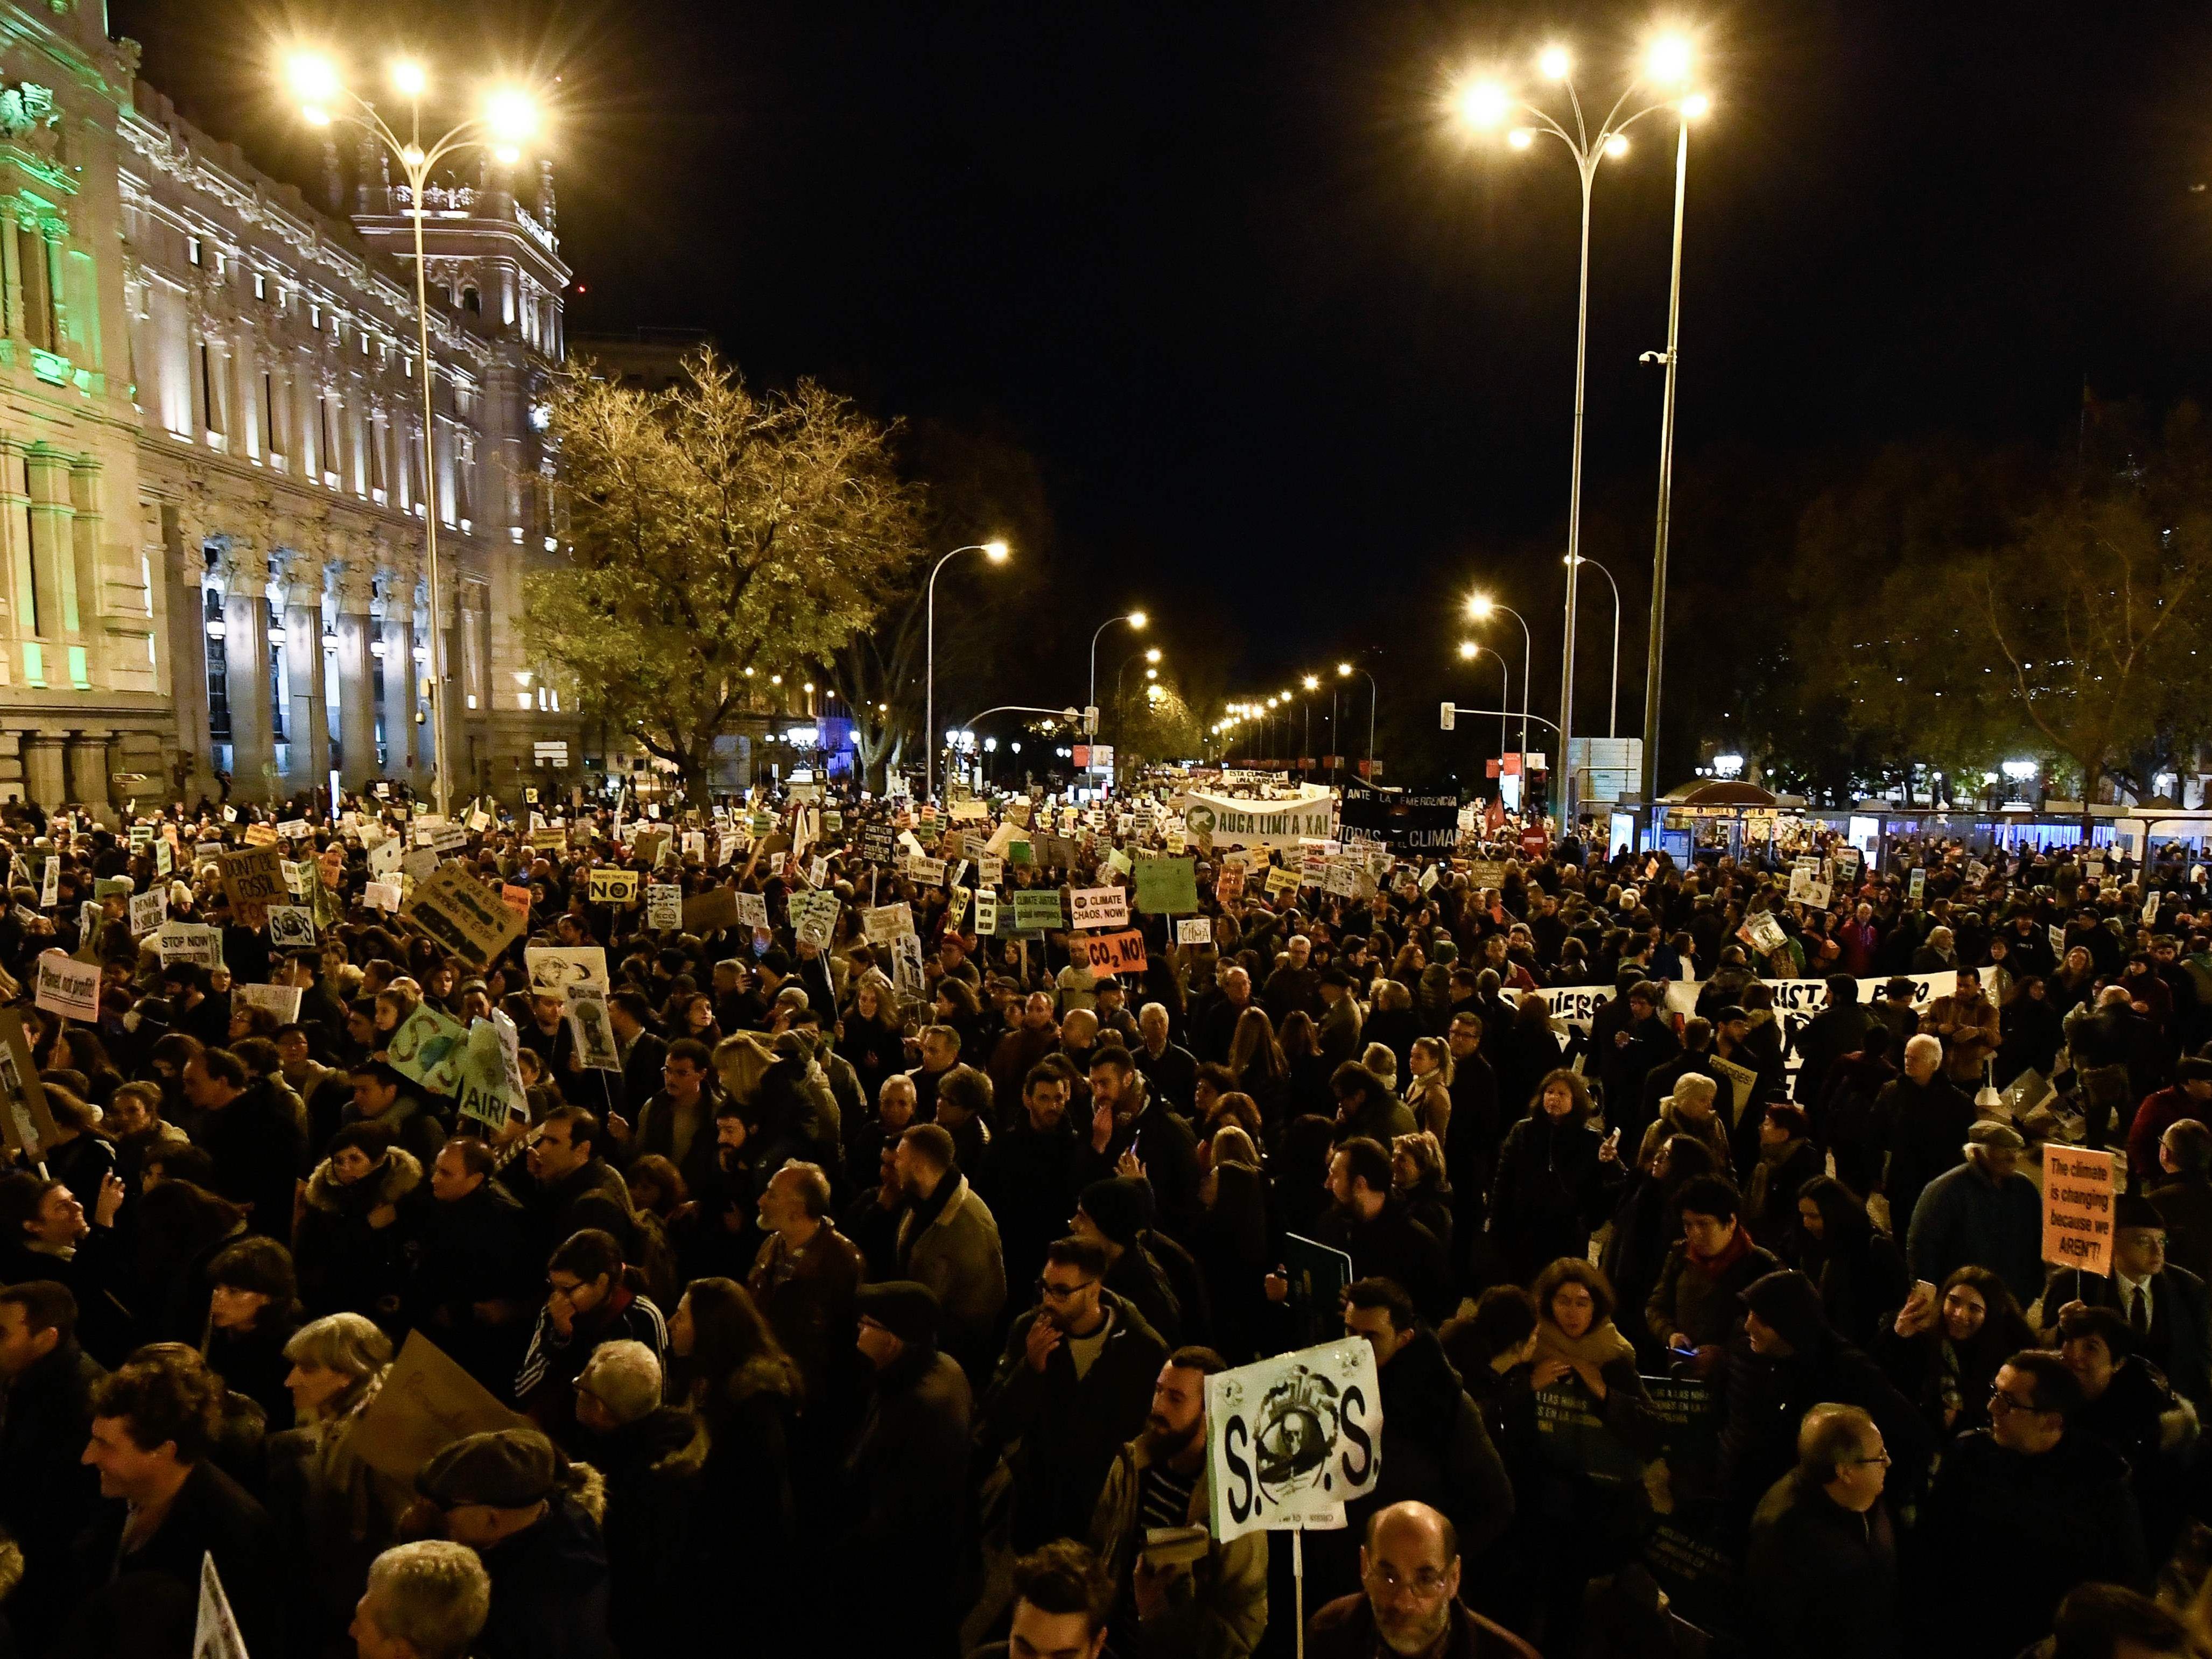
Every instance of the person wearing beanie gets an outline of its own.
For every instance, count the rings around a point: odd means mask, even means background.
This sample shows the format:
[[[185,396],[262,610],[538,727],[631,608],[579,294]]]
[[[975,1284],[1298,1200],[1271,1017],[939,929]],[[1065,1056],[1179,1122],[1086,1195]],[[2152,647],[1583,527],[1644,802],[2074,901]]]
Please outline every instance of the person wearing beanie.
[[[2154,1203],[2140,1193],[2125,1193],[2115,1201],[2111,1275],[2078,1274],[2071,1268],[2052,1268],[2044,1296],[2045,1322],[2056,1327],[2071,1305],[2107,1308],[2118,1312],[2135,1335],[2136,1352],[2163,1372],[2175,1390],[2203,1413],[2212,1407],[2212,1297],[2203,1279],[2166,1261],[2166,1224]]]
[[[1128,1300],[1170,1348],[1187,1340],[1181,1300],[1145,1242],[1151,1203],[1150,1188],[1141,1178],[1118,1176],[1094,1182],[1083,1189],[1073,1220],[1073,1234],[1097,1243],[1107,1259],[1104,1288]]]
[[[1828,1325],[1818,1287],[1802,1273],[1785,1269],[1756,1279],[1741,1291],[1745,1328],[1729,1345],[1721,1389],[1725,1401],[1719,1449],[1718,1482],[1725,1524],[1739,1537],[1766,1492],[1796,1466],[1797,1425],[1814,1407],[1826,1402],[1858,1407],[1873,1418],[1892,1460],[1887,1489],[1893,1503],[1911,1504],[1920,1491],[1936,1449],[1933,1432],[1875,1362]]]
[[[2026,1141],[2008,1122],[1985,1121],[1972,1124],[1963,1144],[1964,1162],[1932,1179],[1923,1190],[1909,1218],[1893,1212],[1893,1223],[1908,1223],[1905,1241],[1910,1269],[1915,1277],[1940,1284],[1958,1267],[1978,1264],[1999,1274],[2023,1308],[2032,1304],[2042,1285],[2042,1200],[2034,1183],[2021,1169]]]
[[[484,1659],[612,1659],[608,1559],[600,1528],[605,1489],[594,1470],[569,1464],[544,1434],[526,1426],[465,1436],[428,1459],[416,1474],[416,1510],[404,1532],[440,1534],[475,1549],[491,1582],[490,1608],[477,1649]]]
[[[844,1468],[843,1531],[834,1559],[867,1565],[868,1594],[848,1598],[834,1620],[851,1651],[873,1650],[880,1642],[882,1610],[895,1609],[902,1625],[902,1650],[934,1659],[954,1653],[960,1605],[955,1593],[957,1568],[967,1554],[968,1467],[972,1410],[971,1390],[959,1364],[938,1349],[939,1299],[927,1285],[909,1279],[864,1285],[857,1292],[858,1350],[873,1372],[865,1415]]]
[[[671,1652],[685,1634],[696,1521],[702,1499],[709,1439],[703,1422],[688,1409],[664,1403],[662,1364],[649,1347],[632,1340],[605,1343],[594,1351],[576,1382],[575,1412],[583,1455],[605,1481],[607,1502],[604,1530],[610,1574],[609,1626],[617,1645],[624,1654]]]

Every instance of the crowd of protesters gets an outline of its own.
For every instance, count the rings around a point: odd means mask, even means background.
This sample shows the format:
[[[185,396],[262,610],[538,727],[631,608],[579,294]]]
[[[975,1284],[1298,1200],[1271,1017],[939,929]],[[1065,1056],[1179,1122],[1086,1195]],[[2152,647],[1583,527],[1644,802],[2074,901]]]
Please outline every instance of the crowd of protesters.
[[[52,1127],[33,1144],[12,1059],[0,1062],[12,1167],[0,1179],[0,1656],[188,1654],[210,1559],[253,1659],[638,1659],[712,1641],[742,1650],[1158,1659],[1291,1652],[1299,1589],[1316,1656],[1731,1652],[1818,1656],[2212,1654],[2212,1504],[2198,1425],[2212,1387],[2212,894],[2191,859],[1900,847],[1879,865],[1817,847],[1829,904],[1790,902],[1790,857],[1620,854],[1493,817],[1449,856],[1228,848],[1187,833],[1165,792],[1137,807],[830,799],[692,814],[471,811],[451,860],[528,909],[523,933],[486,961],[453,953],[372,888],[371,847],[431,839],[392,801],[92,818],[10,808],[0,895],[0,1000],[17,1007]],[[1303,1587],[1279,1538],[1210,1536],[1206,1379],[1321,1334],[1370,1342],[1382,1395],[1378,1486],[1303,1542]],[[983,870],[1012,891],[1128,885],[1136,855],[1190,859],[1196,911],[1133,915],[1146,965],[1108,974],[1078,931],[973,932]],[[410,1340],[424,1338],[510,1416],[395,1468],[376,1401]],[[2122,1150],[2108,1275],[2045,1267],[2036,1169],[2043,1144]],[[395,1062],[394,1035],[425,1004],[462,1024],[511,1019],[523,1096],[487,1117]],[[315,944],[277,950],[261,916],[232,909],[215,855],[283,821]],[[726,887],[764,897],[767,927],[651,927],[647,896],[593,902],[590,869],[639,866],[690,901]],[[604,951],[611,1057],[526,968],[530,946]],[[170,919],[219,928],[222,965],[169,959],[128,901],[159,887]],[[42,956],[99,964],[96,1020],[33,1006]],[[1294,1247],[1348,1257],[1348,1283],[1316,1301],[1290,1264]],[[296,988],[289,1021],[238,987]],[[1826,981],[1810,1012],[1775,981]]]

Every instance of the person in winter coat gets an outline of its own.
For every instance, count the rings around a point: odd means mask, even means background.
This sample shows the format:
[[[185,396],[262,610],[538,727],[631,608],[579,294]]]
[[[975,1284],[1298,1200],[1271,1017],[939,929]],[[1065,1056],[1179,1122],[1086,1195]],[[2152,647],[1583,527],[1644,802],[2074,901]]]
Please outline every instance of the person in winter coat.
[[[211,1286],[210,1325],[201,1353],[229,1390],[253,1400],[263,1410],[268,1433],[276,1434],[292,1426],[294,1407],[284,1381],[290,1366],[285,1350],[301,1320],[291,1254],[275,1241],[251,1235],[223,1249],[209,1265],[208,1275]]]
[[[183,1092],[191,1106],[206,1115],[195,1138],[215,1162],[216,1194],[246,1207],[251,1230],[283,1241],[291,1235],[295,1191],[305,1154],[305,1131],[292,1114],[279,1105],[266,1082],[252,1083],[243,1063],[227,1049],[208,1048],[193,1054],[182,1069]]]
[[[616,1647],[626,1655],[672,1652],[692,1626],[686,1595],[702,1568],[719,1573],[752,1568],[753,1562],[716,1559],[697,1548],[709,1437],[703,1421],[681,1405],[662,1403],[663,1377],[659,1362],[644,1345],[626,1340],[600,1345],[577,1379],[575,1405],[580,1449],[605,1482],[607,1502],[604,1530],[609,1571],[609,1627]]]
[[[446,1140],[446,1129],[437,1118],[410,1090],[407,1079],[387,1064],[366,1060],[350,1072],[351,1103],[342,1114],[344,1124],[373,1123],[384,1129],[395,1145],[407,1152],[421,1167],[428,1168]]]
[[[287,1419],[299,1425],[272,1436],[267,1444],[270,1514],[280,1536],[292,1542],[303,1571],[292,1575],[289,1623],[295,1653],[315,1659],[341,1659],[351,1650],[347,1629],[370,1564],[397,1536],[398,1523],[411,1501],[408,1485],[374,1469],[352,1438],[361,1415],[376,1398],[393,1355],[383,1331],[357,1313],[338,1313],[312,1322],[292,1334],[284,1349],[290,1399]]]
[[[1085,1181],[1084,1151],[1068,1111],[1072,1088],[1065,1073],[1054,1063],[1032,1066],[1018,1083],[1020,1103],[1013,1120],[992,1138],[983,1164],[970,1176],[976,1190],[988,1205],[1000,1230],[1007,1279],[1012,1285],[1029,1285],[1042,1267],[1047,1246],[1065,1231]],[[1013,1042],[1022,1033],[1013,1032],[1002,1042]]]
[[[2129,1167],[2144,1183],[2155,1180],[2160,1166],[2158,1153],[2161,1138],[2173,1123],[2186,1120],[2212,1125],[2212,1060],[2191,1056],[2178,1062],[2175,1084],[2146,1097],[2136,1112],[2127,1134]]]
[[[1906,1243],[1909,1265],[1915,1277],[1936,1283],[1961,1265],[1978,1265],[1997,1273],[2023,1306],[2034,1299],[2042,1287],[2042,1199],[2033,1181],[2019,1170],[2026,1143],[2010,1124],[1992,1121],[1974,1123],[1961,1149],[1966,1161],[1927,1184],[1912,1214]]]
[[[538,1296],[540,1271],[530,1251],[527,1218],[521,1203],[493,1175],[495,1157],[483,1140],[465,1136],[450,1140],[440,1150],[425,1188],[418,1188],[404,1215],[402,1314],[409,1327],[419,1329],[496,1396],[505,1397],[511,1388]]]
[[[1795,1085],[1795,1099],[1809,1112],[1815,1111],[1824,1095],[1830,1073],[1838,1060],[1863,1048],[1875,1022],[1870,1012],[1860,1003],[1856,979],[1847,972],[1828,975],[1826,1006],[1808,1023],[1794,1041],[1802,1062]]]
[[[1744,1178],[1744,1220],[1757,1243],[1771,1251],[1780,1249],[1796,1217],[1796,1194],[1809,1180],[1825,1175],[1826,1155],[1810,1139],[1810,1121],[1802,1109],[1784,1102],[1770,1103],[1759,1130],[1759,1158]]]
[[[595,1470],[568,1463],[548,1439],[532,1428],[472,1433],[427,1459],[415,1478],[420,1504],[410,1514],[409,1531],[421,1530],[416,1514],[453,1540],[475,1549],[491,1581],[490,1614],[471,1652],[487,1659],[614,1659],[609,1626],[611,1582],[601,1523],[605,1510],[605,1488]]]
[[[106,1373],[76,1342],[76,1301],[65,1287],[52,1280],[30,1280],[0,1289],[0,1389],[4,1389],[5,1413],[0,1416],[0,1534],[22,1550],[21,1580],[5,1601],[5,1620],[25,1653],[41,1653],[69,1605],[72,1587],[70,1547],[95,1514],[99,1496],[98,1477],[82,1461],[91,1423],[94,1391]]]
[[[1905,1043],[1904,1076],[1883,1086],[1875,1102],[1876,1133],[1890,1156],[1881,1182],[1893,1237],[1907,1231],[1923,1188],[1936,1177],[1961,1162],[1966,1134],[1977,1119],[1972,1098],[1940,1074],[1942,1057],[1941,1039],[1922,1033]]]
[[[1370,1516],[1403,1500],[1425,1502],[1453,1520],[1464,1557],[1480,1558],[1514,1522],[1514,1492],[1481,1413],[1433,1332],[1422,1322],[1405,1291],[1385,1279],[1355,1280],[1346,1294],[1346,1333],[1365,1338],[1376,1352],[1382,1419],[1378,1480],[1373,1492],[1346,1504],[1345,1529],[1308,1542],[1309,1595],[1317,1601],[1358,1589],[1358,1566],[1352,1546]]]
[[[888,1281],[863,1286],[859,1292],[860,1349],[872,1368],[873,1381],[865,1417],[844,1467],[845,1500],[836,1559],[869,1564],[869,1594],[843,1599],[841,1651],[865,1652],[880,1638],[884,1608],[896,1609],[903,1650],[927,1659],[950,1659],[956,1650],[958,1610],[967,1605],[958,1581],[972,1530],[967,1469],[970,1443],[971,1395],[961,1366],[937,1349],[935,1294],[917,1281]]]
[[[1642,1310],[1657,1282],[1668,1255],[1680,1240],[1680,1222],[1675,1200],[1683,1185],[1697,1176],[1715,1172],[1709,1143],[1680,1133],[1661,1145],[1649,1167],[1631,1173],[1621,1185],[1601,1264],[1623,1307]],[[1653,1368],[1664,1368],[1666,1356],[1643,1319],[1636,1318],[1626,1333],[1637,1346],[1640,1359]]]
[[[658,1357],[668,1347],[665,1322],[659,1308],[640,1291],[616,1239],[604,1232],[587,1229],[570,1237],[551,1255],[547,1267],[548,1298],[538,1314],[514,1387],[518,1406],[540,1427],[565,1439],[574,1436],[574,1385],[593,1351],[605,1341],[640,1340]]]
[[[402,1255],[406,1231],[399,1226],[400,1209],[421,1185],[422,1169],[411,1154],[396,1146],[383,1126],[372,1122],[348,1126],[333,1137],[329,1154],[308,1180],[294,1247],[302,1303],[310,1315],[350,1310],[390,1317],[397,1313],[404,1276]]]
[[[2004,1282],[1985,1267],[1966,1267],[1955,1270],[1932,1294],[1917,1285],[1895,1315],[1884,1317],[1872,1351],[1895,1386],[1911,1400],[1941,1443],[1988,1425],[1987,1401],[1996,1372],[2009,1355],[2034,1344],[2034,1334]]]
[[[1104,1478],[1118,1450],[1143,1425],[1157,1375],[1169,1349],[1131,1303],[1105,1289],[1106,1254],[1093,1242],[1073,1237],[1055,1242],[1048,1250],[1039,1305],[1014,1320],[992,1384],[980,1407],[979,1443],[1001,1455],[1012,1485],[1007,1537],[1015,1553],[1025,1553],[1053,1536],[1082,1534],[1096,1505]]]
[[[1781,1268],[1779,1260],[1753,1243],[1740,1219],[1741,1200],[1733,1186],[1719,1176],[1706,1176],[1687,1182],[1676,1195],[1675,1206],[1681,1218],[1682,1242],[1671,1249],[1644,1310],[1653,1339],[1699,1376],[1711,1376],[1721,1362],[1725,1348],[1741,1329],[1744,1315],[1739,1293],[1754,1280]]]
[[[1827,1322],[1848,1340],[1870,1352],[1886,1314],[1902,1304],[1911,1284],[1902,1253],[1888,1237],[1873,1229],[1862,1200],[1839,1181],[1822,1174],[1806,1182],[1797,1191],[1795,1222],[1778,1252],[1789,1265],[1805,1273],[1819,1289]]]
[[[1007,1295],[1005,1266],[996,1223],[988,1207],[957,1169],[951,1135],[939,1125],[913,1124],[899,1137],[891,1164],[902,1205],[895,1237],[896,1260],[901,1275],[928,1285],[940,1307],[940,1346],[963,1364],[981,1371]]]
[[[1961,1437],[1946,1452],[1914,1527],[1908,1559],[1908,1620],[1922,1653],[1966,1659],[2011,1659],[2050,1631],[2057,1604],[2078,1584],[2097,1581],[2146,1589],[2150,1579],[2140,1516],[2129,1486],[2126,1461],[2100,1443],[2071,1431],[2070,1420],[2085,1404],[2080,1383],[2057,1353],[2025,1350],[2010,1357],[1996,1374],[1990,1403],[1990,1426]]]
[[[1826,1324],[1815,1286],[1802,1273],[1785,1269],[1755,1280],[1741,1293],[1746,1313],[1744,1333],[1729,1346],[1724,1382],[1725,1411],[1720,1437],[1718,1483],[1724,1526],[1739,1536],[1768,1488],[1792,1466],[1798,1425],[1813,1407],[1826,1401],[1856,1406],[1872,1415],[1893,1460],[1888,1486],[1898,1503],[1910,1503],[1917,1496],[1936,1449],[1935,1437],[1876,1364]]]
[[[1328,1157],[1327,1189],[1333,1203],[1313,1225],[1312,1237],[1351,1255],[1354,1277],[1384,1277],[1401,1285],[1433,1322],[1449,1313],[1455,1296],[1444,1245],[1394,1195],[1390,1156],[1382,1145],[1361,1136],[1339,1145]],[[1267,1292],[1272,1300],[1283,1301],[1288,1288],[1279,1272],[1267,1280]]]
[[[1655,1121],[1645,1128],[1635,1162],[1639,1169],[1650,1169],[1659,1147],[1674,1134],[1688,1135],[1704,1144],[1711,1154],[1713,1172],[1726,1176],[1732,1175],[1730,1145],[1727,1127],[1715,1109],[1717,1089],[1715,1079],[1701,1073],[1686,1073],[1676,1079],[1670,1096],[1659,1105]]]
[[[1116,1653],[1134,1659],[1239,1659],[1255,1650],[1267,1626],[1268,1546],[1267,1532],[1256,1529],[1225,1544],[1209,1542],[1203,1556],[1188,1564],[1155,1565],[1146,1559],[1146,1533],[1158,1525],[1209,1526],[1211,1503],[1206,1471],[1205,1379],[1228,1368],[1212,1349],[1187,1346],[1172,1352],[1163,1363],[1143,1432],[1122,1446],[1108,1474],[1089,1526],[1088,1539],[1104,1577],[1117,1588],[1111,1622]]]
[[[1609,1193],[1601,1163],[1601,1146],[1615,1145],[1592,1125],[1592,1104],[1580,1075],[1558,1069],[1543,1078],[1533,1111],[1509,1131],[1499,1153],[1491,1204],[1492,1233],[1515,1280],[1526,1283],[1545,1264],[1561,1256],[1587,1256],[1590,1231],[1604,1218]]]
[[[2085,1404],[2069,1425],[2073,1432],[2100,1441],[2125,1459],[2144,1529],[2149,1560],[2167,1560],[2188,1516],[2199,1476],[2194,1413],[2158,1370],[2140,1356],[2138,1336],[2113,1309],[2075,1304],[2069,1306],[2058,1318],[2059,1352],[2082,1387]]]
[[[1899,1648],[1897,1540],[1883,1489],[1890,1460],[1880,1428],[1868,1413],[1854,1405],[1826,1403],[1814,1407],[1796,1430],[1796,1465],[1764,1494],[1753,1519],[1744,1573],[1747,1659],[1892,1659]]]
[[[1446,1517],[1423,1504],[1407,1503],[1376,1514],[1359,1549],[1364,1591],[1338,1598],[1317,1609],[1309,1622],[1305,1650],[1315,1659],[1366,1659],[1382,1653],[1423,1655],[1429,1659],[1538,1659],[1536,1650],[1510,1632],[1469,1609],[1459,1597],[1463,1564]]]

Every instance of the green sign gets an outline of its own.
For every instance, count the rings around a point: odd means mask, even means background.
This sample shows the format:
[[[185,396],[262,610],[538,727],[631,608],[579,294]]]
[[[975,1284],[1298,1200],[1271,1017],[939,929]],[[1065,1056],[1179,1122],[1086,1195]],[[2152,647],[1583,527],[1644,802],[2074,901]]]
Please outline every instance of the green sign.
[[[1136,908],[1139,912],[1155,915],[1195,914],[1199,908],[1195,878],[1195,860],[1187,857],[1138,857],[1134,866]]]
[[[1060,892],[1055,889],[1044,890],[1018,890],[1012,894],[1013,928],[1017,933],[1063,928],[1066,926]]]

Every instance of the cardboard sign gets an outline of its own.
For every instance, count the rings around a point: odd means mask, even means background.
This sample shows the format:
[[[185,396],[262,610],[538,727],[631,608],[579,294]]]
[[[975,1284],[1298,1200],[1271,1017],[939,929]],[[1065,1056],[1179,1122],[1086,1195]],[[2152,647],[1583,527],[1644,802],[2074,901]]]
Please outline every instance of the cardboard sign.
[[[409,1489],[421,1464],[447,1446],[471,1434],[529,1426],[526,1420],[507,1408],[418,1329],[411,1332],[374,1399],[355,1421],[348,1443],[369,1466]]]
[[[211,925],[188,923],[172,920],[163,922],[155,939],[163,967],[182,963],[210,968],[222,966],[222,930]]]
[[[1788,938],[1772,912],[1761,911],[1747,916],[1738,934],[1763,957],[1785,946]]]
[[[129,903],[129,927],[133,938],[138,938],[159,929],[167,918],[168,898],[167,890],[158,886],[144,894],[133,896]]]
[[[392,1033],[386,1045],[386,1058],[393,1069],[430,1091],[442,1095],[454,1095],[459,1089],[467,1033],[459,1021],[425,1003],[420,1004]]]
[[[1373,1346],[1356,1337],[1274,1357],[1217,1374],[1206,1381],[1206,1465],[1211,1526],[1215,1540],[1224,1543],[1252,1531],[1340,1528],[1345,1504],[1372,1492],[1379,1475],[1381,1409]]]
[[[1136,859],[1133,867],[1136,908],[1143,914],[1170,915],[1194,914],[1198,908],[1194,860],[1182,857],[1145,857]]]
[[[373,881],[365,884],[362,897],[363,903],[370,909],[395,914],[400,908],[403,899],[402,890],[397,882]]]
[[[739,890],[733,894],[737,926],[755,930],[767,930],[771,927],[766,896],[762,893]]]
[[[907,872],[919,885],[941,887],[946,885],[946,864],[943,859],[925,857],[909,857],[907,862]]]
[[[40,908],[52,909],[58,902],[58,887],[62,860],[58,855],[49,855],[43,861],[40,886]]]
[[[19,1010],[0,1007],[0,1140],[35,1162],[42,1158],[46,1149],[56,1145],[60,1138],[35,1066]]]
[[[1226,905],[1241,900],[1244,890],[1245,875],[1242,867],[1224,868],[1216,881],[1215,894],[1218,902]]]
[[[682,925],[684,932],[705,936],[736,927],[738,921],[736,890],[726,886],[718,886],[685,899],[682,908]]]
[[[1074,888],[1069,893],[1071,923],[1076,928],[1125,927],[1128,920],[1127,893],[1119,887]]]
[[[286,902],[289,893],[283,878],[282,854],[273,843],[273,830],[270,844],[222,854],[219,862],[220,879],[229,901],[236,925],[256,929],[264,924],[268,906]]]
[[[1286,867],[1276,866],[1269,868],[1265,884],[1267,891],[1271,896],[1296,890],[1302,884],[1302,872]]]
[[[291,950],[313,947],[317,934],[313,911],[309,908],[293,906],[271,907],[269,912],[269,939],[272,950]]]
[[[199,1594],[191,1651],[192,1659],[250,1659],[242,1636],[225,1592],[211,1551],[204,1552],[199,1574]]]
[[[276,1015],[279,1024],[295,1023],[298,1018],[302,992],[301,988],[260,983],[239,983],[233,986],[233,1002],[249,1006],[266,1007]]]
[[[522,932],[522,923],[505,903],[491,894],[463,864],[440,866],[413,890],[402,912],[442,946],[478,966],[489,966]]]
[[[623,904],[633,902],[638,896],[642,883],[639,871],[605,866],[592,867],[589,873],[588,898],[593,903]]]
[[[1203,945],[1212,943],[1212,922],[1209,917],[1195,917],[1178,920],[1176,923],[1176,943],[1182,945]]]
[[[826,950],[831,943],[841,903],[833,893],[817,890],[794,895],[789,902],[788,909],[797,941]]]
[[[276,828],[264,822],[257,822],[248,826],[244,834],[244,842],[248,848],[259,849],[276,846],[279,838]]]
[[[599,987],[571,985],[565,992],[566,1016],[574,1036],[578,1062],[586,1068],[618,1073],[623,1070],[619,1048],[608,1012],[605,991]]]
[[[683,896],[679,884],[654,883],[648,885],[647,890],[647,926],[653,930],[681,930],[683,919]]]
[[[569,985],[592,985],[610,988],[605,952],[603,947],[529,947],[525,951],[531,994],[562,999]]]
[[[1143,933],[1136,929],[1085,937],[1082,943],[1088,947],[1090,965],[1093,973],[1101,976],[1143,974],[1148,961]]]
[[[100,974],[99,964],[82,963],[58,950],[50,950],[38,957],[34,1006],[66,1018],[97,1023]]]
[[[527,1097],[519,1065],[519,1034],[513,1020],[495,1009],[489,1019],[477,1019],[471,1024],[462,1060],[460,1088],[455,1109],[459,1119],[480,1123],[495,1131],[502,1127],[515,1115],[527,1116]]]
[[[2050,1264],[2100,1276],[2111,1274],[2115,1202],[2118,1193],[2116,1162],[2113,1153],[2046,1141],[2043,1148],[2045,1216],[2041,1258]]]
[[[502,884],[500,895],[501,902],[515,915],[520,926],[526,928],[532,903],[531,890],[526,885],[513,884]]]
[[[1018,890],[1010,896],[1013,930],[1018,933],[1063,928],[1067,925],[1059,890]]]

